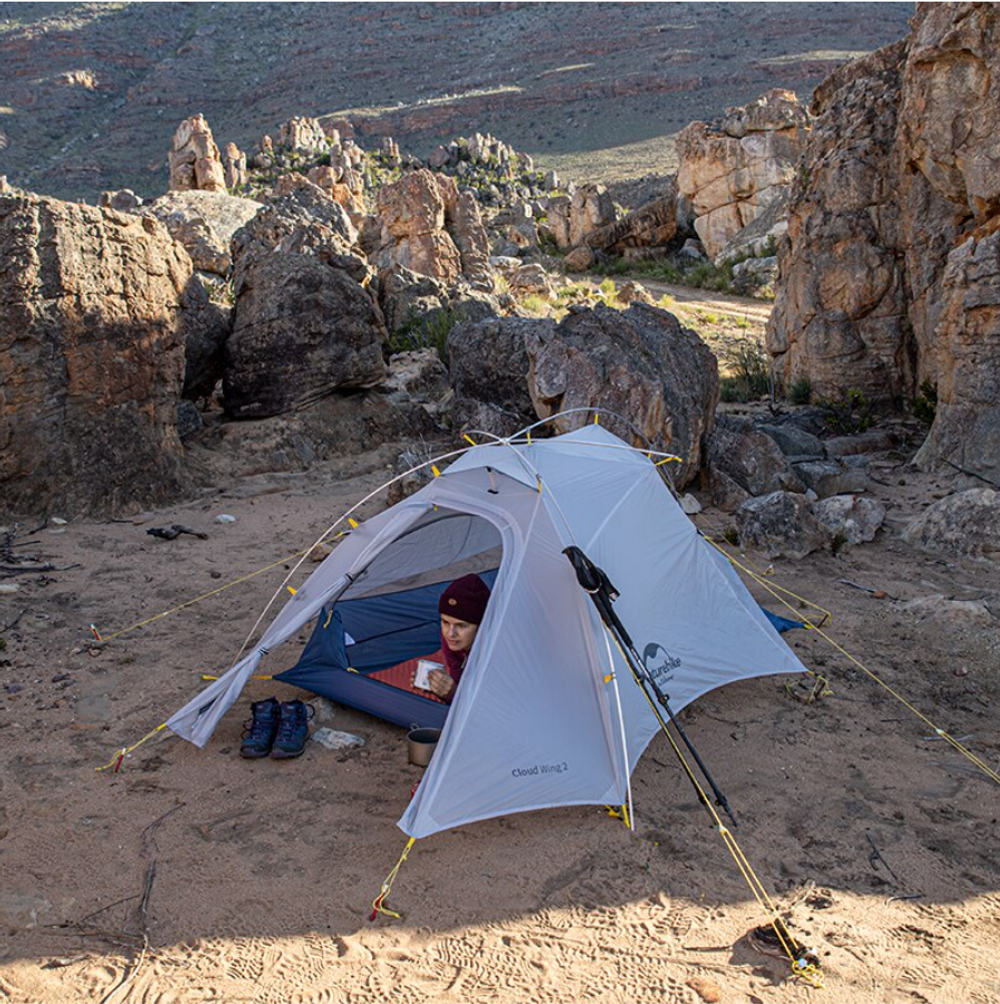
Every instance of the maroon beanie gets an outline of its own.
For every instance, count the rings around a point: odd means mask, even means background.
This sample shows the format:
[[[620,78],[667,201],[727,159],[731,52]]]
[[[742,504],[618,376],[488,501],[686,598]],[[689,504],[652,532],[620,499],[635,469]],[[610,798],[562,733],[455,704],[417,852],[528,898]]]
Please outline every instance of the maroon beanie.
[[[452,582],[441,595],[439,602],[439,613],[473,624],[481,624],[491,594],[489,589],[478,575],[470,573]]]

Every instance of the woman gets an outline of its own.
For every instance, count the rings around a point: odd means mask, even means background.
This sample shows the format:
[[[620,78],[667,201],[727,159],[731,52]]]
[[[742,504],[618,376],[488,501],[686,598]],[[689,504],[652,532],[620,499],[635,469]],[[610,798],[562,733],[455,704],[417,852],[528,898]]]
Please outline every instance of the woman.
[[[428,689],[448,704],[452,703],[480,624],[484,618],[487,605],[491,594],[485,583],[476,574],[468,574],[452,582],[442,594],[439,600],[439,611],[441,618],[442,651],[445,665],[443,670],[437,669],[431,671],[428,678]]]

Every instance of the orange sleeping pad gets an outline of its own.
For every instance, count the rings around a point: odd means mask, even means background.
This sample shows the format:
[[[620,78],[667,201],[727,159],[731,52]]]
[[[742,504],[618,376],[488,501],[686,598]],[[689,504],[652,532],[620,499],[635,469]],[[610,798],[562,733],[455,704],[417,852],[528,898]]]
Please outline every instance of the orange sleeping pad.
[[[412,681],[419,661],[425,659],[438,663],[443,666],[444,662],[443,650],[439,650],[432,654],[411,659],[388,668],[368,674],[369,678],[374,679],[424,698],[440,703],[446,703],[429,691],[413,687]]]

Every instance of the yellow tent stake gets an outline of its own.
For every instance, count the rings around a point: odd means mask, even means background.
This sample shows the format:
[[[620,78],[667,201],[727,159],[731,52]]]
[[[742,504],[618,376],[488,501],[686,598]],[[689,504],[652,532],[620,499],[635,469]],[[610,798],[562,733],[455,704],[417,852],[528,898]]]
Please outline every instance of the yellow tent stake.
[[[249,678],[255,680],[263,680],[265,681],[274,679],[274,677],[269,675],[254,675]],[[200,678],[204,681],[215,681],[220,678],[216,675],[212,675],[202,674]]]
[[[385,901],[390,894],[394,880],[397,876],[402,865],[407,859],[410,851],[415,842],[416,838],[410,837],[399,859],[382,884],[379,895],[373,900],[370,921],[374,921],[379,913],[395,918],[400,920],[400,914],[384,906]]]
[[[465,440],[473,446],[477,446],[478,445],[467,433],[463,433],[462,436]]]
[[[286,588],[290,594],[294,597],[297,593],[298,590],[293,587],[289,585],[286,585]]]
[[[131,746],[121,748],[106,765],[94,769],[98,772],[113,768],[113,772],[117,773],[125,757],[127,756],[148,740],[167,727],[167,723],[163,723],[143,737]]]

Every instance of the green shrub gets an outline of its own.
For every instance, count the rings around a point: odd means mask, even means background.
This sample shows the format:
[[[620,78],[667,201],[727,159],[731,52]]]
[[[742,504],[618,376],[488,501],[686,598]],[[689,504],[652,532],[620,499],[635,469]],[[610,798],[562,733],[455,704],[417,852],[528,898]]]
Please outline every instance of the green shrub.
[[[851,389],[843,400],[822,399],[819,404],[825,413],[825,423],[840,435],[854,435],[869,429],[874,421],[872,413],[876,403],[876,399],[868,399],[861,390]]]
[[[617,287],[613,279],[609,278],[606,278],[600,283],[599,287],[600,291],[606,296],[613,297],[616,295]]]
[[[521,306],[525,309],[536,314],[547,314],[550,306],[550,302],[540,295],[536,294],[529,294],[522,299]]]
[[[923,381],[920,386],[920,392],[913,402],[913,408],[915,416],[929,427],[934,421],[937,403],[937,386],[928,378]]]
[[[435,348],[444,363],[448,362],[447,342],[448,336],[453,327],[463,319],[461,310],[439,308],[421,316],[411,313],[405,324],[389,338],[389,351],[394,353],[428,347]]]
[[[724,539],[732,546],[738,546],[739,542],[738,533],[734,526],[727,526],[724,530],[723,535]]]
[[[812,394],[811,382],[808,377],[800,377],[791,383],[788,392],[788,399],[792,404],[799,405],[806,405],[810,403]]]

